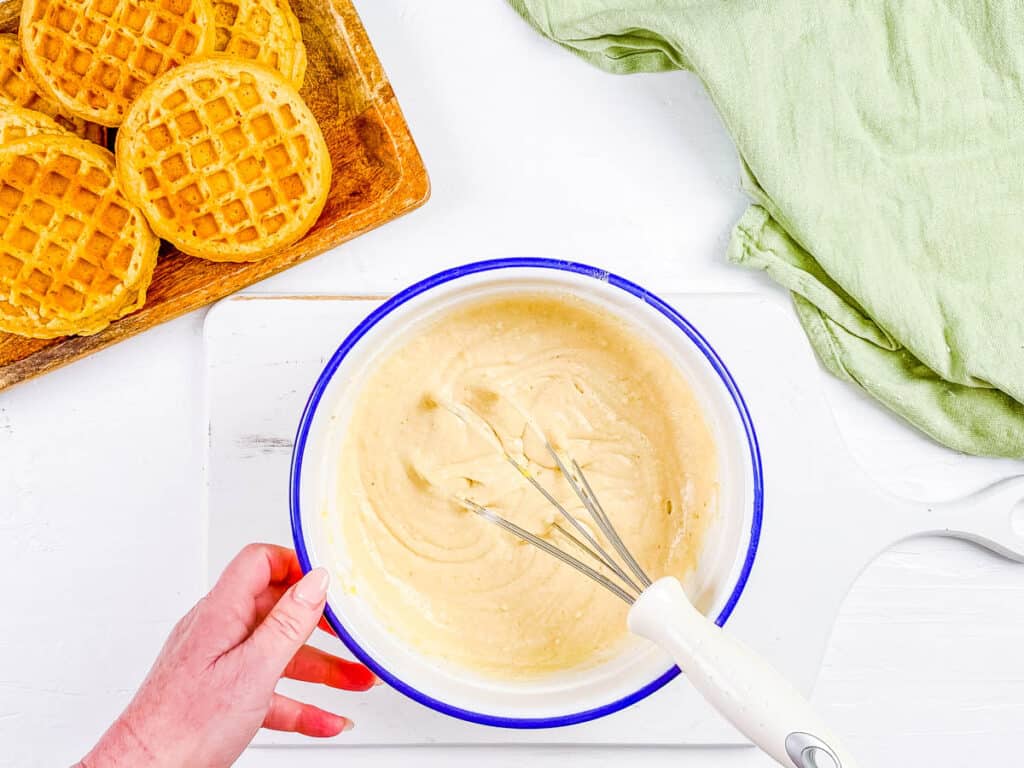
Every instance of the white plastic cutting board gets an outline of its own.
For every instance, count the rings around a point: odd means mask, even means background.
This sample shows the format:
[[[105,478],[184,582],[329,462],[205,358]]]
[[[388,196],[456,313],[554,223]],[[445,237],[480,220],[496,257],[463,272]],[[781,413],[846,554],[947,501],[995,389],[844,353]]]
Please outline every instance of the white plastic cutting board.
[[[695,294],[663,296],[698,328],[725,361],[747,400],[760,441],[765,475],[765,510],[761,542],[751,578],[727,628],[767,657],[805,693],[812,689],[839,605],[859,571],[884,547],[911,534],[930,531],[960,535],[1024,561],[1024,527],[1012,523],[1013,508],[1024,496],[1024,478],[1016,478],[957,503],[937,505],[899,499],[876,487],[847,453],[821,388],[820,370],[790,309],[775,299],[750,295]],[[379,303],[379,297],[267,296],[249,294],[225,299],[208,314],[205,326],[209,436],[207,461],[208,571],[211,582],[244,543],[259,540],[291,545],[287,497],[290,452],[297,423],[308,394],[328,357],[354,325]],[[304,699],[351,715],[360,725],[336,745],[547,743],[551,744],[722,745],[746,743],[680,677],[641,703],[601,720],[572,727],[537,731],[510,731],[465,723],[440,715],[383,686],[363,695],[301,686]],[[315,742],[290,735],[261,731],[255,745],[308,745]],[[322,635],[317,644],[347,656],[339,641]]]

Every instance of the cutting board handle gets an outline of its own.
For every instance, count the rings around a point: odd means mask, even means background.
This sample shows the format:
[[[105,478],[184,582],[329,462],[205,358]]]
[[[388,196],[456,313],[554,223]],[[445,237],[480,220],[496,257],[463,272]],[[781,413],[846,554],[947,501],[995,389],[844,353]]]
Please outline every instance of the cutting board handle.
[[[954,501],[934,503],[915,502],[903,499],[899,502],[907,509],[893,512],[902,518],[903,529],[897,533],[897,540],[919,535],[943,535],[971,541],[1015,561],[1024,563],[1024,475],[1006,478]]]

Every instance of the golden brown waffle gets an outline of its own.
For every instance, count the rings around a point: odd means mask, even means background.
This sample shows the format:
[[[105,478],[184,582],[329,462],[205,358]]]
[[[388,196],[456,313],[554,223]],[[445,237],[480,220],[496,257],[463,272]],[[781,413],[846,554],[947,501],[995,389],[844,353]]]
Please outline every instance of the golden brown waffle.
[[[259,62],[279,71],[298,88],[302,87],[307,61],[300,25],[286,0],[214,0],[214,12],[216,23],[216,37],[214,49],[217,53]]]
[[[3,105],[0,109],[0,145],[38,134],[46,134],[67,135],[66,131],[44,114],[28,109],[12,105]]]
[[[142,209],[155,231],[184,252],[215,261],[253,261],[295,242],[314,224],[326,201],[331,175],[330,155],[316,120],[293,86],[276,71],[255,63],[223,57],[186,63],[160,78],[135,102],[118,134],[116,149],[118,171],[126,196]]]
[[[40,89],[25,68],[20,45],[16,36],[9,34],[0,34],[0,99],[40,112],[54,120],[63,128],[73,133],[102,145],[106,143],[106,128],[62,111],[57,103],[43,95]]]
[[[211,53],[214,41],[212,0],[23,0],[20,35],[25,61],[32,75],[50,97],[71,113],[107,126],[119,126],[131,104],[148,84],[165,72],[193,56],[204,56]]]
[[[93,335],[109,323],[141,306],[155,266],[159,243],[139,210],[125,199],[116,182],[112,153],[90,142],[68,135],[37,135],[0,146],[0,330],[37,338],[50,338],[71,334]]]

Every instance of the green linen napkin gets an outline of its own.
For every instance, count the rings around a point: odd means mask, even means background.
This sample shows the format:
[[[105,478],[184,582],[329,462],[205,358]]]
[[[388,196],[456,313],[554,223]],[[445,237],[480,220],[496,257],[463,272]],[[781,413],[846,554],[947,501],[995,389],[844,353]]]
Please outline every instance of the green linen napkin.
[[[967,453],[1024,458],[1024,43],[1024,13],[1016,0],[509,0],[519,13],[541,32],[606,71],[626,73],[689,69],[701,78],[735,140],[744,166],[744,187],[755,202],[737,224],[728,255],[732,262],[763,270],[792,292],[799,318],[821,361],[835,374],[855,384],[938,441]]]

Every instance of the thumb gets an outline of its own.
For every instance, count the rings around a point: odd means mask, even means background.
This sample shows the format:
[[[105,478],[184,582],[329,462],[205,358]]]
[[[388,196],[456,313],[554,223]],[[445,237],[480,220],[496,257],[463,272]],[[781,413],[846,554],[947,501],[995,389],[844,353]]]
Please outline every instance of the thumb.
[[[323,568],[317,568],[307,573],[303,578],[287,590],[246,642],[255,656],[272,671],[275,679],[280,676],[296,652],[305,644],[320,620],[326,598],[326,592],[329,581],[329,572]]]

